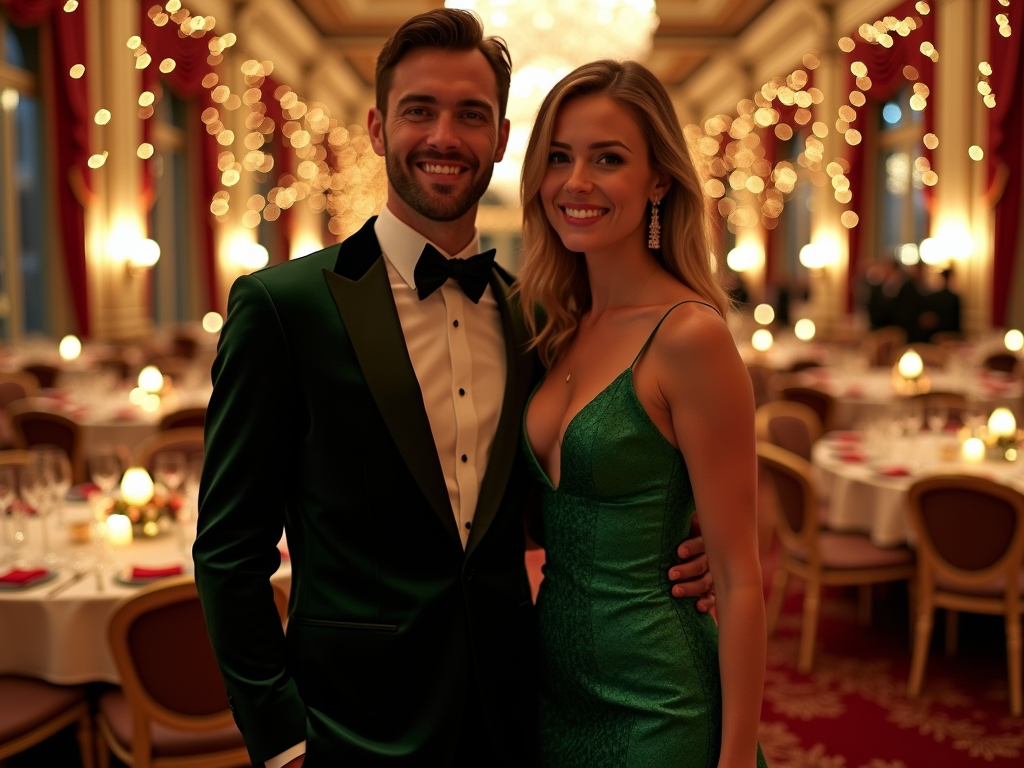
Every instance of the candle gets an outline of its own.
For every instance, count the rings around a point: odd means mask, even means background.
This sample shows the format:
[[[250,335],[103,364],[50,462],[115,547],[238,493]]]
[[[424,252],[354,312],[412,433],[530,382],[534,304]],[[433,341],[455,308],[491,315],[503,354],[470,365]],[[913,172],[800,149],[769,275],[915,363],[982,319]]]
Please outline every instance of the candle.
[[[1011,437],[1015,436],[1017,427],[1013,413],[1007,408],[1002,407],[994,409],[987,423],[989,434],[995,437]]]
[[[126,515],[118,514],[112,514],[107,519],[107,537],[112,546],[126,546],[132,542],[133,534],[131,521]]]
[[[153,482],[146,470],[138,467],[128,469],[125,473],[120,486],[122,499],[128,504],[134,506],[143,506],[151,500],[154,490]]]
[[[985,444],[981,439],[973,437],[966,440],[962,447],[962,456],[965,461],[973,463],[978,463],[984,460],[985,452]]]

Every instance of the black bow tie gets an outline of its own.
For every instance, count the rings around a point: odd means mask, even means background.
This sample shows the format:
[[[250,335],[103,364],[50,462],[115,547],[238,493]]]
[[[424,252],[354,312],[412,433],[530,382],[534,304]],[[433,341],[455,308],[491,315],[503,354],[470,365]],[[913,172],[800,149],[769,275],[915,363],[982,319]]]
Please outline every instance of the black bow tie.
[[[478,303],[489,281],[496,251],[492,249],[467,259],[455,258],[448,259],[428,242],[424,248],[414,270],[414,278],[419,298],[424,299],[439,288],[450,278],[454,278],[471,301]]]

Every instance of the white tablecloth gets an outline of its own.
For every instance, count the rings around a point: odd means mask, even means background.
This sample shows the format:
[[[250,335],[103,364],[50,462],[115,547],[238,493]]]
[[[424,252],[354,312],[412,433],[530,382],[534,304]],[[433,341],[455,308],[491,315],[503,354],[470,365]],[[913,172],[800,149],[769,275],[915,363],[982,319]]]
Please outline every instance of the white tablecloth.
[[[891,416],[891,407],[907,400],[893,390],[891,369],[874,369],[853,373],[845,373],[827,368],[805,371],[800,377],[807,385],[819,388],[832,394],[836,401],[836,411],[832,422],[836,429],[853,429],[875,420]],[[966,396],[970,405],[984,412],[986,416],[997,407],[1009,407],[1019,420],[1023,424],[1022,395],[1024,391],[1024,382],[1007,380],[997,375],[982,373],[961,375],[937,372],[929,374],[931,391],[957,393]]]
[[[842,459],[840,445],[830,435],[817,442],[811,452],[820,492],[828,502],[827,525],[834,530],[868,532],[876,545],[886,547],[915,542],[908,524],[905,505],[908,490],[914,482],[924,476],[947,473],[965,473],[981,475],[1024,492],[1024,458],[1013,463],[1002,461],[986,461],[979,464],[970,464],[957,460],[944,462],[939,458],[942,444],[958,444],[955,435],[945,434],[938,436],[924,432],[913,438],[898,438],[889,445],[885,456],[869,455],[864,462],[849,462]],[[904,465],[911,471],[910,475],[893,477],[881,473],[881,468]]]
[[[75,559],[88,560],[96,552],[93,544],[70,544],[54,515],[49,519],[50,543],[67,564],[56,579],[19,591],[0,591],[0,673],[22,674],[60,684],[76,684],[95,681],[120,682],[108,647],[107,625],[119,600],[135,593],[138,588],[120,584],[114,578],[120,567],[140,566],[157,567],[180,564],[191,570],[190,550],[195,526],[182,539],[173,531],[158,538],[135,540],[127,547],[113,549],[115,565],[100,578],[93,573],[51,598],[48,592],[72,578],[74,572],[70,565]],[[27,555],[31,557],[41,551],[39,520],[29,521]],[[65,520],[90,518],[91,512],[86,503],[69,504],[65,508]],[[286,588],[290,585],[290,564],[286,560],[272,580]]]

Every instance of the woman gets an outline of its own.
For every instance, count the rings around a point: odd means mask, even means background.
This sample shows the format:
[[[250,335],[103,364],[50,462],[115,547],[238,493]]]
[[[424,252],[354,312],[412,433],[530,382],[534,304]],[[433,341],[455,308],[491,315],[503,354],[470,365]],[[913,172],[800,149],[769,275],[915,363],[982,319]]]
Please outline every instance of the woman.
[[[548,373],[533,395],[524,418],[526,448],[544,488],[543,525],[548,560],[538,602],[543,650],[542,763],[550,768],[621,766],[644,768],[751,768],[765,765],[756,744],[765,662],[765,621],[755,522],[756,465],[751,384],[723,319],[729,302],[713,275],[702,189],[666,91],[651,73],[635,62],[600,61],[580,67],[557,84],[542,105],[528,145],[522,180],[526,261],[519,280],[522,302],[543,307],[546,322],[530,329]],[[673,543],[687,538],[695,505],[701,509],[701,527],[716,585],[719,627],[685,601],[671,600],[667,572],[676,561]]]

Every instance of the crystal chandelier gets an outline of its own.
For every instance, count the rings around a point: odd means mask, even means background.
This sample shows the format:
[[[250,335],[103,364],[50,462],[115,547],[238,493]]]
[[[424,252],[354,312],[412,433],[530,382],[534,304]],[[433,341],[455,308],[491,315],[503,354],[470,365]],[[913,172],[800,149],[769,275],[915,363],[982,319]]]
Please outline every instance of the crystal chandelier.
[[[490,191],[497,194],[505,204],[517,204],[520,171],[533,122],[541,102],[552,86],[577,66],[597,59],[634,60],[643,62],[650,53],[654,34],[659,23],[654,0],[445,0],[446,7],[470,10],[478,14],[484,23],[487,34],[503,37],[508,44],[514,65],[511,83],[507,116],[511,123],[509,142],[504,161],[496,165]]]

